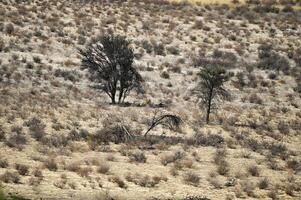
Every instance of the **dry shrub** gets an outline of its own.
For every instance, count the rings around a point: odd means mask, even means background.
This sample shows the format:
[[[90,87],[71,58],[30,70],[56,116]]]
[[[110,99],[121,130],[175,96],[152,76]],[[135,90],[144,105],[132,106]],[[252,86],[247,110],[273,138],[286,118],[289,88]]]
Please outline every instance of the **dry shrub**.
[[[218,164],[217,172],[221,175],[225,176],[229,174],[230,168],[229,163],[225,160],[221,160]]]
[[[215,134],[210,134],[198,133],[193,136],[193,137],[188,140],[188,143],[192,145],[197,145],[212,146],[217,147],[223,144],[225,141],[223,137],[219,135]]]
[[[256,94],[251,94],[249,97],[249,101],[250,103],[261,104],[259,105],[263,104],[263,101],[261,97]]]
[[[181,151],[177,151],[175,152],[163,155],[161,158],[161,162],[163,165],[167,165],[168,164],[176,161],[181,159],[185,157],[185,153]]]
[[[109,154],[108,156],[107,154],[106,160],[109,161],[115,161],[116,159],[114,155],[113,154]]]
[[[226,157],[227,153],[226,149],[217,149],[216,154],[215,152],[214,161],[216,165],[217,163],[217,171],[220,175],[224,175],[224,176],[228,175],[229,171],[230,171],[230,167],[228,162],[226,161]]]
[[[169,171],[172,176],[177,176],[179,174],[178,170],[174,165]]]
[[[138,174],[139,173],[133,174],[130,173],[126,175],[126,180],[130,182],[132,182],[137,185],[144,187],[155,187],[159,182],[163,180],[163,181],[167,181],[167,178],[162,176],[156,176],[152,177],[148,175],[144,175]]]
[[[12,148],[17,148],[18,150],[22,150],[27,143],[27,139],[25,135],[22,131],[23,128],[22,127],[18,127],[14,126],[16,127],[12,127],[12,132],[8,138],[6,139],[5,144],[8,146]]]
[[[57,148],[62,147],[66,147],[68,145],[69,141],[68,137],[64,136],[66,135],[58,134],[50,134],[52,135],[48,135],[41,138],[41,143],[47,146],[51,147],[55,147]]]
[[[220,180],[216,177],[212,178],[211,178],[208,180],[211,185],[216,189],[222,189],[223,187],[223,183],[220,181],[222,180]]]
[[[260,168],[259,170],[258,166],[254,165],[250,165],[252,166],[249,166],[247,170],[248,172],[251,176],[256,176],[257,178],[260,174]]]
[[[78,174],[82,177],[89,177],[89,174],[93,171],[91,167],[81,167],[76,171],[77,173]]]
[[[66,187],[67,179],[62,178],[60,179],[56,181],[55,181],[53,185],[58,188],[63,189]]]
[[[15,168],[18,172],[19,174],[25,176],[29,174],[29,167],[26,165],[21,164],[17,164],[16,163]]]
[[[183,175],[183,179],[186,184],[189,184],[194,186],[198,186],[200,181],[200,179],[199,175],[193,172],[188,172]]]
[[[117,117],[113,116],[111,116],[103,120],[103,128],[92,135],[90,137],[89,143],[91,148],[94,149],[101,144],[108,144],[109,142],[118,143],[126,142],[132,138],[134,133],[138,132],[138,130],[134,130],[130,125],[126,125],[122,120]]]
[[[4,159],[0,158],[0,168],[7,168],[9,165],[8,161],[6,160],[8,159]]]
[[[266,178],[261,179],[258,184],[258,187],[261,189],[267,189],[269,187],[270,183],[269,179],[265,177]]]
[[[255,190],[255,186],[256,187],[254,183],[249,181],[244,181],[243,183],[242,181],[242,185],[241,183],[243,191],[250,197],[254,197],[255,199],[256,195],[254,191]]]
[[[6,136],[6,133],[4,128],[1,124],[0,127],[0,142],[5,140]],[[1,59],[0,61],[0,66],[1,64]]]
[[[25,121],[25,125],[29,127],[30,135],[31,133],[32,137],[38,141],[39,141],[44,137],[46,133],[45,134],[45,129],[46,125],[38,118],[36,117],[32,117],[31,119],[26,122]]]
[[[17,184],[20,183],[20,177],[18,173],[16,172],[6,171],[5,173],[0,176],[0,180],[4,182],[5,183],[13,183]]]
[[[28,184],[31,186],[36,186],[40,185],[40,184],[42,180],[36,177],[30,177],[28,181]]]
[[[33,175],[34,176],[38,178],[43,179],[43,173],[41,169],[36,168],[32,173]]]
[[[297,173],[301,171],[301,161],[294,159],[290,159],[286,161],[287,165],[288,168],[293,170]]]
[[[46,160],[45,159],[44,165],[48,170],[53,171],[57,171],[58,169],[58,165],[54,158],[50,158]]]
[[[118,187],[126,189],[127,187],[127,186],[123,180],[119,177],[117,176],[112,176],[114,177],[110,177],[109,180],[110,181],[117,184],[118,186]]]
[[[141,163],[145,163],[147,159],[144,153],[145,152],[140,151],[136,151],[132,153],[130,153],[130,161],[135,162]]]
[[[109,172],[110,168],[110,166],[108,164],[102,163],[98,166],[97,171],[97,172],[103,174],[107,174]]]
[[[65,167],[66,169],[66,170],[74,172],[76,172],[80,170],[80,167],[81,163],[79,162],[73,162],[69,164]]]

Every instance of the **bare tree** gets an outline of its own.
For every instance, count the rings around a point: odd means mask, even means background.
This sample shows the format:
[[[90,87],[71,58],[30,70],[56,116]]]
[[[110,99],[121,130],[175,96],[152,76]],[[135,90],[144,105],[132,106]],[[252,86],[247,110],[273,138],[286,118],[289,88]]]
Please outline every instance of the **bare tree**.
[[[228,91],[223,87],[224,84],[227,80],[226,71],[222,68],[217,65],[208,65],[201,70],[199,74],[200,78],[200,81],[196,89],[197,92],[200,98],[200,106],[206,109],[206,122],[208,125],[210,118],[210,114],[212,110],[217,108],[217,103],[222,100],[226,98],[230,95]]]
[[[133,89],[137,89],[137,91],[141,91],[142,87],[141,85],[142,81],[142,77],[134,67],[133,65],[134,55],[132,48],[129,47],[130,41],[123,36],[111,34],[106,34],[108,35],[101,36],[90,42],[85,49],[81,49],[80,53],[82,56],[82,65],[83,69],[88,69],[90,75],[90,79],[95,82],[94,87],[106,93],[110,97],[112,104],[116,104],[116,95],[118,95],[118,104],[123,103],[125,99]]]
[[[148,129],[144,134],[145,138],[149,132],[154,128],[159,125],[163,125],[169,127],[170,129],[174,129],[179,127],[181,125],[182,121],[182,119],[178,116],[171,114],[166,114],[155,112],[155,114],[152,119],[150,123],[150,125]]]

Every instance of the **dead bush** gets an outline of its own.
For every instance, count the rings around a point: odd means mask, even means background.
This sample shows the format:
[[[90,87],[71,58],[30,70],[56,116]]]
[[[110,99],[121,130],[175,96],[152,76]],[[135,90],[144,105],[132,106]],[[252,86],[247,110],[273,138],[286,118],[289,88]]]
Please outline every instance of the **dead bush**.
[[[163,181],[167,181],[167,179],[166,177],[158,176],[151,177],[148,175],[147,175],[137,174],[139,173],[133,174],[130,173],[126,175],[126,180],[130,182],[132,182],[137,185],[144,187],[155,187],[159,182],[163,180]]]
[[[252,103],[259,104],[259,105],[263,104],[263,101],[261,97],[256,94],[251,94],[249,97],[249,102]]]
[[[107,174],[109,172],[110,168],[110,166],[108,164],[102,163],[98,166],[97,171],[97,172],[103,174]]]
[[[136,151],[132,153],[130,153],[130,161],[135,162],[141,163],[145,163],[147,159],[144,153],[145,152],[140,151]]]
[[[248,172],[251,176],[256,176],[257,178],[260,174],[260,168],[259,170],[258,166],[254,165],[250,165],[252,166],[249,166],[247,170]]]
[[[168,164],[177,161],[175,160],[179,160],[185,157],[185,153],[181,151],[177,151],[175,152],[163,155],[161,158],[161,162],[163,165],[167,165]]]
[[[54,158],[50,158],[46,160],[45,159],[44,165],[48,170],[53,171],[57,171],[58,169],[58,165],[55,159]]]
[[[197,133],[191,139],[190,137],[188,143],[190,144],[197,145],[212,146],[217,147],[223,144],[225,141],[223,137],[219,135],[215,134],[211,134]]]
[[[200,179],[199,175],[193,172],[188,172],[184,174],[183,177],[184,182],[191,185],[196,186],[198,186],[199,185]]]
[[[269,187],[270,183],[269,179],[265,177],[266,178],[261,179],[258,184],[258,187],[261,189],[267,189]]]
[[[8,161],[7,160],[7,159],[0,158],[0,168],[7,168],[9,165]]]
[[[32,173],[34,177],[36,177],[40,179],[43,179],[43,173],[41,169],[36,168]]]
[[[20,183],[20,177],[18,173],[16,172],[6,171],[5,173],[0,176],[0,180],[4,182],[5,183],[13,183],[17,184]]]
[[[288,168],[293,170],[297,173],[301,171],[301,161],[300,161],[296,159],[290,159],[286,161],[287,165]]]
[[[90,145],[92,149],[97,147],[100,144],[108,144],[109,142],[120,143],[125,142],[129,140],[136,134],[138,130],[134,130],[130,125],[126,125],[122,120],[115,116],[110,116],[103,120],[103,127],[102,129],[97,131],[95,134],[91,135],[90,140]]]
[[[30,134],[31,134],[33,138],[34,138],[38,141],[39,141],[44,137],[46,133],[45,134],[45,129],[46,125],[38,118],[37,117],[33,117],[24,124],[29,127]]]
[[[127,187],[127,186],[123,180],[119,177],[117,176],[112,176],[114,177],[110,177],[109,180],[114,183],[115,183],[121,188],[122,188],[126,189]]]
[[[22,131],[22,127],[12,127],[12,132],[8,138],[6,139],[5,144],[10,147],[13,148],[17,148],[18,150],[22,150],[27,143],[27,139],[25,135]]]
[[[29,174],[29,167],[27,165],[21,164],[17,164],[16,163],[15,168],[18,172],[19,174],[25,176]]]
[[[77,173],[78,174],[82,177],[89,177],[89,174],[93,171],[91,167],[81,167],[76,171]]]
[[[244,181],[242,184],[242,188],[245,193],[250,197],[254,197],[255,199],[256,195],[254,191],[255,189],[256,188],[254,183],[249,181]]]

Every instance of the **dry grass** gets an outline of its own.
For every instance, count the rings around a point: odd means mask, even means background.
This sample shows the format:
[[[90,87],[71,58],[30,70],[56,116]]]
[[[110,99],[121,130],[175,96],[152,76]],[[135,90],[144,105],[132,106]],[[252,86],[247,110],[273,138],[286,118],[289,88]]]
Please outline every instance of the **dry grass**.
[[[300,96],[300,43],[298,35],[301,29],[297,11],[291,9],[297,7],[284,2],[279,7],[265,4],[235,4],[229,1],[222,1],[228,5],[208,5],[209,1],[198,1],[206,4],[183,2],[179,3],[153,0],[117,2],[113,1],[99,3],[88,1],[82,4],[77,1],[51,2],[41,0],[24,3],[0,2],[0,147],[0,171],[1,183],[10,194],[17,192],[31,199],[143,199],[154,199],[159,196],[163,199],[208,199],[201,194],[207,194],[209,199],[225,199],[245,198],[298,199],[300,192],[300,142],[298,138],[301,127]],[[110,99],[94,87],[94,82],[87,77],[87,71],[81,69],[81,56],[77,53],[96,36],[103,33],[125,35],[130,40],[134,55],[134,64],[144,80],[143,91],[130,93],[125,103],[119,106],[109,104]],[[199,69],[210,64],[222,66],[227,70],[228,80],[224,86],[231,94],[231,98],[213,107],[210,124],[206,124],[204,118],[205,108],[199,106],[200,99],[193,89],[199,80]],[[155,112],[174,113],[183,119],[182,129],[174,130],[167,125],[154,128],[147,138],[143,137]],[[106,195],[97,195],[99,190],[108,191]]]

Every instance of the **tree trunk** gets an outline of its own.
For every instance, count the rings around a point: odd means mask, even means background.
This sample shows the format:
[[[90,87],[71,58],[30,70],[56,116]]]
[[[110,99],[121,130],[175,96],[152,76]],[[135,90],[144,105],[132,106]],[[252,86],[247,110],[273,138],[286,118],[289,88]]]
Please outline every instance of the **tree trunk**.
[[[206,116],[206,123],[209,124],[210,113],[211,107],[211,101],[208,105]]]
[[[118,103],[119,105],[121,102],[122,98],[124,94],[122,93],[124,93],[123,90],[124,89],[120,90],[119,94]]]
[[[111,94],[111,102],[112,104],[116,104],[115,98],[116,92],[117,91],[112,91]]]
[[[208,102],[207,108],[206,119],[206,123],[209,124],[211,109],[212,97],[213,89],[211,89],[210,92]]]

